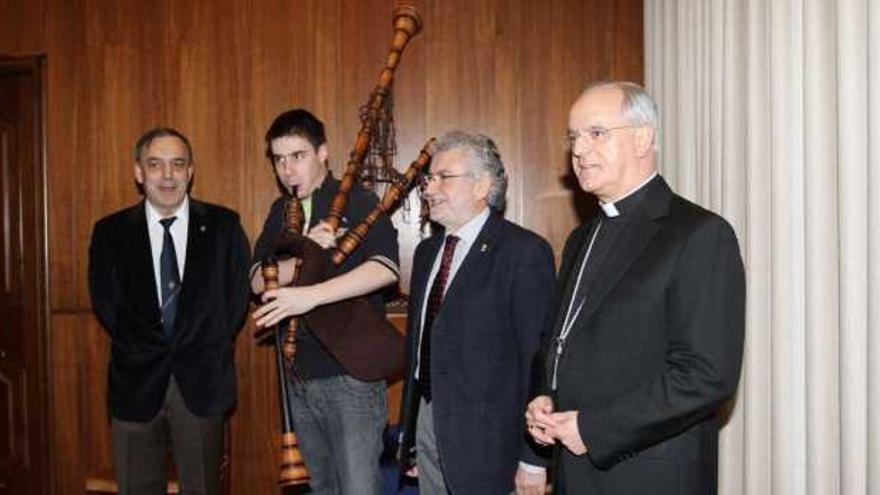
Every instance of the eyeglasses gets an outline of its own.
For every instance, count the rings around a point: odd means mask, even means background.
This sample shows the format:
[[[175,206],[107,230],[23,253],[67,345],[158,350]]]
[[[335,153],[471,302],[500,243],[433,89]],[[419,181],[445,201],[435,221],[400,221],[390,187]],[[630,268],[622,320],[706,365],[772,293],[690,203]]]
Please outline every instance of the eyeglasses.
[[[569,130],[566,134],[564,139],[567,149],[572,150],[579,139],[586,139],[586,145],[590,148],[603,144],[608,141],[611,131],[613,131],[630,128],[641,127],[641,125],[625,125],[608,128],[601,126],[594,126],[581,130]]]
[[[462,177],[471,176],[467,173],[456,174],[452,174],[444,172],[440,172],[438,173],[426,173],[421,176],[419,183],[420,188],[425,189],[432,183],[440,181],[444,181],[448,179],[458,178]]]

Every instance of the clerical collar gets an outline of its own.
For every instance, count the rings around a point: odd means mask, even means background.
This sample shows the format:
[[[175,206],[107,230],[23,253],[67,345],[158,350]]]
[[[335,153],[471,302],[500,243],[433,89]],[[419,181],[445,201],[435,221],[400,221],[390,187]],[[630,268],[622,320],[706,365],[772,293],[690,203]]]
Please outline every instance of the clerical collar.
[[[653,174],[633,189],[618,199],[612,202],[605,203],[598,201],[600,207],[607,217],[612,218],[616,217],[632,209],[635,205],[639,203],[642,197],[645,186],[658,176],[656,170]]]

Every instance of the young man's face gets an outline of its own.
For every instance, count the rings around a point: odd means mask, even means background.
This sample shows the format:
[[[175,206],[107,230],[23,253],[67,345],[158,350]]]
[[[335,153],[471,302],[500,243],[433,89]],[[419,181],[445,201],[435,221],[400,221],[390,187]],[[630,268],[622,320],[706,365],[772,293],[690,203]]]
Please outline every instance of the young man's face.
[[[296,186],[298,198],[308,197],[322,183],[326,174],[325,162],[328,156],[327,144],[320,145],[317,149],[304,137],[293,135],[289,135],[273,139],[270,144],[273,162],[277,176],[284,186],[289,189]]]
[[[144,149],[139,160],[135,163],[134,168],[135,179],[143,188],[147,200],[163,217],[172,215],[181,205],[186,195],[193,171],[191,160],[187,147],[180,139],[174,136],[162,136],[152,140],[148,146]]]

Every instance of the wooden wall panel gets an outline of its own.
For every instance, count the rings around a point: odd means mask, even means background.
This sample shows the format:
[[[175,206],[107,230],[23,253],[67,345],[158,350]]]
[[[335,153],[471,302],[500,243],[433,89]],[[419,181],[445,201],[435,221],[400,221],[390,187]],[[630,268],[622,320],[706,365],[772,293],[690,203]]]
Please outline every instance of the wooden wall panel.
[[[253,239],[276,192],[272,171],[263,157],[262,135],[274,114],[296,105],[312,109],[327,125],[333,170],[342,169],[359,126],[358,114],[387,56],[393,0],[119,0],[0,0],[0,53],[48,55],[48,164],[53,447],[56,493],[80,493],[84,477],[109,466],[109,440],[104,413],[106,338],[91,315],[86,280],[88,238],[95,219],[138,200],[132,177],[132,143],[144,129],[158,124],[176,126],[191,138],[196,154],[194,196],[238,209],[248,235]],[[425,20],[425,30],[409,45],[397,74],[395,91],[400,169],[409,164],[427,137],[455,128],[489,133],[499,145],[510,176],[507,216],[543,234],[558,252],[585,203],[574,194],[563,139],[569,105],[589,80],[613,78],[643,80],[642,0],[414,0]],[[240,399],[231,426],[233,456],[232,493],[271,493],[277,469],[275,374],[270,351],[252,344],[250,325],[240,334],[236,351]],[[420,237],[417,224],[418,202],[407,216],[397,215],[404,270]]]
[[[49,420],[53,470],[52,475],[53,481],[52,492],[62,494],[82,494],[88,469],[85,463],[89,453],[82,429],[84,424],[90,423],[87,401],[91,394],[83,388],[88,383],[82,369],[86,361],[85,342],[82,336],[82,329],[88,325],[89,315],[84,312],[80,314],[56,313],[50,319],[51,336],[50,353],[51,370],[50,407]]]

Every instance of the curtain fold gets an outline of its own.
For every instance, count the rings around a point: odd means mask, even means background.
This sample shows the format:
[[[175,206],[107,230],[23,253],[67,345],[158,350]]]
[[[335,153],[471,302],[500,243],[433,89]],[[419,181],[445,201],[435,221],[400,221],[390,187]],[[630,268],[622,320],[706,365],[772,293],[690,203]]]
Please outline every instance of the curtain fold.
[[[880,0],[645,0],[646,85],[657,100],[661,111],[660,169],[677,192],[724,215],[736,229],[745,260],[748,280],[747,336],[741,384],[720,439],[719,480],[721,494],[880,494],[880,236]]]
[[[868,265],[867,269],[868,283],[868,341],[866,347],[868,358],[867,386],[868,418],[866,460],[867,480],[867,492],[874,494],[880,493],[880,423],[880,364],[880,294],[880,192],[880,122],[877,117],[880,113],[880,1],[869,2],[867,15],[868,29],[868,70],[867,75],[868,97],[867,105],[868,123],[868,223]]]

